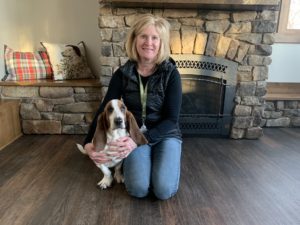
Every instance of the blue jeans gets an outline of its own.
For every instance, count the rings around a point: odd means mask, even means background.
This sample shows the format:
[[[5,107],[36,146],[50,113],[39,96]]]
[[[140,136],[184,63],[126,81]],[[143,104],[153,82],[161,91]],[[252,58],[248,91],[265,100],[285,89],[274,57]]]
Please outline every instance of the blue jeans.
[[[155,144],[143,145],[138,147],[124,160],[123,169],[125,181],[124,179],[125,186],[129,194],[135,197],[141,198],[147,196],[151,190],[157,198],[163,200],[167,199],[176,194],[179,185],[181,153],[181,145],[182,141],[176,138],[167,138]]]

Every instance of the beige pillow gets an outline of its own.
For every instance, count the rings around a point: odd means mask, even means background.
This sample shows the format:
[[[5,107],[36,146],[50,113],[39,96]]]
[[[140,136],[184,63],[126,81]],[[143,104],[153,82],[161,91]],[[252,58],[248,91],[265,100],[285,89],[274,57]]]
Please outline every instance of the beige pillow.
[[[86,56],[85,47],[83,42],[78,43],[77,45],[63,44],[52,43],[40,42],[46,50],[49,57],[53,72],[53,80],[79,79],[94,78],[94,76],[91,71],[87,63]]]

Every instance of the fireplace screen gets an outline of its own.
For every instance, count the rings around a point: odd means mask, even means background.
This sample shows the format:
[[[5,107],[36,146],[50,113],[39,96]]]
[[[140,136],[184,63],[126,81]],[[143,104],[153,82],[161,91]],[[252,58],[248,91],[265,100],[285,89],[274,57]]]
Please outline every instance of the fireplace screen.
[[[220,136],[229,136],[232,118],[232,113],[234,105],[235,90],[236,84],[236,76],[237,64],[227,60],[213,57],[194,55],[173,55],[172,57],[175,61],[178,69],[181,74],[183,95],[182,98],[182,105],[180,117],[180,126],[184,136],[197,136],[201,135]]]

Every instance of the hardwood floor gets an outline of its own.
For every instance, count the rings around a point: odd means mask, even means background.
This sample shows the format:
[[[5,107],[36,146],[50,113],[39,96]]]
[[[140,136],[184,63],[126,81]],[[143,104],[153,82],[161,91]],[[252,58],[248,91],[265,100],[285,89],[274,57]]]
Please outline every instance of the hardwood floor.
[[[264,129],[264,136],[258,140],[241,140],[202,138],[185,138],[183,144],[182,167],[180,189],[176,196],[166,201],[160,201],[152,197],[137,199],[128,196],[123,185],[117,184],[107,190],[100,190],[95,186],[102,176],[100,172],[87,157],[82,155],[75,147],[75,143],[83,140],[84,136],[76,135],[27,135],[23,136],[0,152],[0,225],[22,224],[37,225],[58,225],[62,224],[75,225],[124,225],[203,225],[300,225],[300,129],[274,128]]]

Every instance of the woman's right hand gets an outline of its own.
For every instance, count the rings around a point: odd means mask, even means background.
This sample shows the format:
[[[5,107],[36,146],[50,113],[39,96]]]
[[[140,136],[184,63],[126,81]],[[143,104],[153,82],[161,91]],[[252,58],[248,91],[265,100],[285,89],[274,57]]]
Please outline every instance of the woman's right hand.
[[[99,164],[103,164],[111,161],[111,158],[108,158],[106,154],[101,151],[96,151],[96,150],[93,144],[91,143],[87,143],[84,147],[84,148],[89,156],[94,162],[94,163]]]

